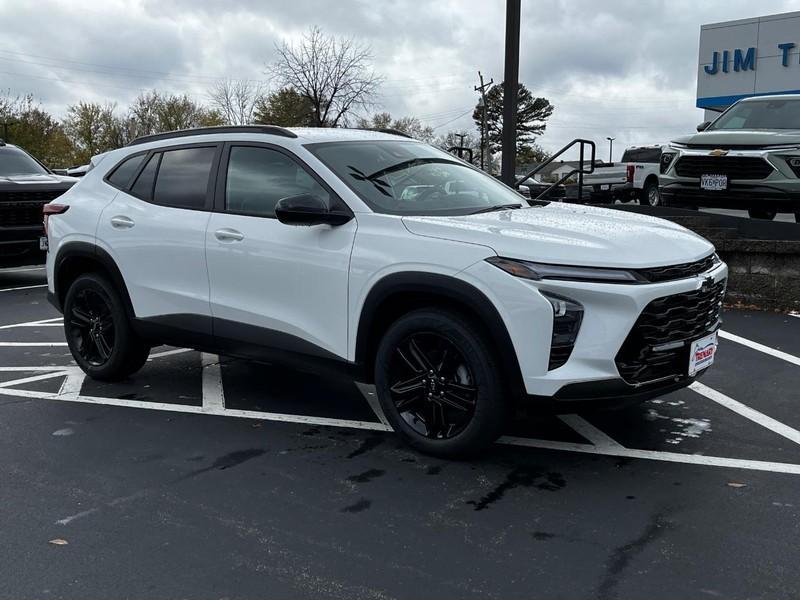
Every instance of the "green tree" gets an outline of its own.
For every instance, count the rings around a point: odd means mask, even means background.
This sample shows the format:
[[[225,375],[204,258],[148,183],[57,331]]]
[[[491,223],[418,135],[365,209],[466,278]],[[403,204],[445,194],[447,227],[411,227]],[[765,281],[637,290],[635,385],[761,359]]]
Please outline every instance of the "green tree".
[[[253,114],[254,123],[275,125],[283,127],[301,127],[312,126],[314,122],[313,109],[311,101],[291,87],[286,87],[269,94],[256,102]]]
[[[434,131],[432,127],[423,125],[417,117],[409,116],[393,119],[388,112],[376,113],[369,117],[359,117],[356,122],[356,127],[366,129],[394,129],[404,133],[414,138],[427,143],[433,143],[435,136]]]
[[[121,124],[123,138],[131,139],[140,136],[176,130],[225,124],[225,120],[219,111],[210,109],[198,103],[187,95],[162,94],[154,90],[141,94],[135,99],[129,108],[127,120]]]
[[[517,165],[537,163],[541,163],[549,159],[550,154],[539,145],[535,143],[529,146],[525,146],[517,153],[516,162]]]
[[[104,105],[88,102],[81,102],[68,107],[66,119],[64,121],[64,130],[75,148],[75,158],[77,163],[84,164],[94,155],[119,147],[121,124],[114,114],[116,104],[109,103]]]
[[[7,142],[12,143],[21,147],[51,168],[70,166],[74,163],[74,149],[61,124],[41,107],[31,94],[13,97],[9,92],[0,96],[0,122],[5,123],[8,134]]]
[[[547,119],[553,114],[554,106],[544,97],[534,97],[524,84],[520,83],[518,87],[518,103],[516,133],[517,154],[530,147],[534,144],[536,137],[545,132]],[[486,111],[487,121],[487,132],[491,152],[500,152],[502,144],[503,120],[503,83],[493,85],[487,93]],[[478,103],[473,113],[473,118],[479,130],[481,130],[483,107]]]

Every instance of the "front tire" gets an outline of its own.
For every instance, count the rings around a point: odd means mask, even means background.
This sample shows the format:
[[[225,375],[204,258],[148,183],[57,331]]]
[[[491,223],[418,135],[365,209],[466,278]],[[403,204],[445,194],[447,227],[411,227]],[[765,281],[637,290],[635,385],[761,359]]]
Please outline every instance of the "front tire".
[[[769,220],[773,220],[778,212],[764,209],[748,209],[748,213],[750,218],[754,219]]]
[[[375,368],[375,379],[378,397],[385,414],[396,433],[408,444],[424,453],[447,458],[455,458],[475,455],[500,436],[506,423],[509,406],[503,392],[502,381],[490,347],[477,327],[456,313],[435,309],[423,309],[406,314],[389,327],[378,347]]]
[[[120,296],[111,283],[102,275],[91,273],[78,277],[68,289],[64,304],[64,326],[68,345],[75,361],[87,375],[94,379],[108,381],[121,380],[139,370],[146,362],[150,349],[133,331]]]

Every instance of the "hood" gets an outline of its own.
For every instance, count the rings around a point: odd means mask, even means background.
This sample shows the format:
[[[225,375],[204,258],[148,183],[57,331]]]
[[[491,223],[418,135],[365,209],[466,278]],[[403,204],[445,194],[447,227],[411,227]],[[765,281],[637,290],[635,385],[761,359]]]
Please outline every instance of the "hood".
[[[67,177],[63,175],[54,175],[50,173],[31,175],[32,174],[21,175],[16,175],[0,176],[0,187],[6,189],[26,186],[47,188],[48,187],[67,190],[78,182],[79,180],[74,177]]]
[[[769,145],[800,144],[800,130],[774,130],[770,131],[760,130],[721,130],[717,131],[711,130],[681,137],[673,140],[678,143],[691,145],[713,146],[723,148],[727,146],[746,146],[761,147]]]
[[[661,219],[624,211],[558,203],[551,203],[545,206],[525,208],[473,215],[445,217],[403,217],[403,222],[409,231],[418,235],[484,245],[495,251],[499,256],[547,263],[582,266],[639,268],[671,265],[695,261],[705,257],[713,251],[713,245],[709,241],[678,225]]]

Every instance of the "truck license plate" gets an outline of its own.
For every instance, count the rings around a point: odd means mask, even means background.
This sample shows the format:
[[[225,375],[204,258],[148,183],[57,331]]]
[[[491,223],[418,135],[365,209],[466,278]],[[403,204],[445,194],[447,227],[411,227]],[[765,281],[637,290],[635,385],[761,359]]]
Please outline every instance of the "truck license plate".
[[[728,179],[727,175],[722,175],[706,174],[701,176],[700,187],[705,190],[716,191],[725,191],[728,187]]]
[[[708,336],[691,342],[688,374],[690,377],[713,364],[718,344],[717,334],[716,332]]]

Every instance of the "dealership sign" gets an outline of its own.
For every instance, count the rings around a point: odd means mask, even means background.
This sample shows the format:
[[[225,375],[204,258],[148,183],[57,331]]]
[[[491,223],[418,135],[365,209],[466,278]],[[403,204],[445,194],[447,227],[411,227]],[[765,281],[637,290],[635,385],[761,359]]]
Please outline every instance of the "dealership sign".
[[[713,51],[712,56],[711,64],[704,65],[704,72],[710,75],[715,75],[720,72],[725,73],[729,73],[731,66],[731,53],[733,56],[732,67],[735,72],[746,70],[756,70],[756,59],[757,47],[750,47],[745,50],[737,48],[732,51],[727,50],[719,51]],[[783,67],[789,67],[789,53],[791,49],[795,48],[795,43],[789,42],[776,44],[780,52],[779,57]]]
[[[786,93],[800,93],[800,11],[796,12],[710,24],[701,26],[697,71],[697,107],[718,111],[745,97]]]

